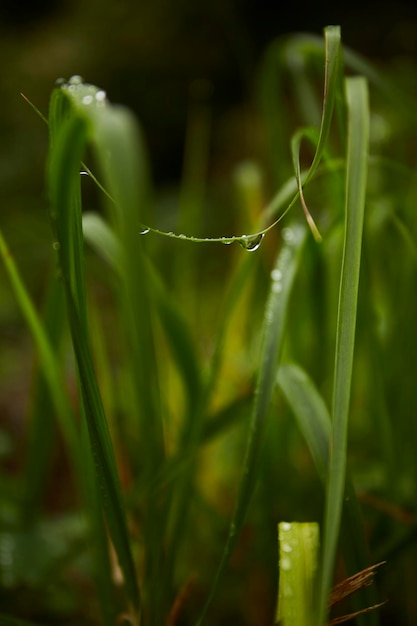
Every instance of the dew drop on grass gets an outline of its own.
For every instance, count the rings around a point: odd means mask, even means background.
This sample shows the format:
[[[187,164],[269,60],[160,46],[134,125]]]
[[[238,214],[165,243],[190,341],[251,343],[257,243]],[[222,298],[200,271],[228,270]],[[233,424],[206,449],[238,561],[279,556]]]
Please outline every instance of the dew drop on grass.
[[[55,86],[57,87],[61,87],[66,84],[66,80],[63,78],[61,77],[55,80]]]
[[[187,236],[184,234],[182,233],[178,235],[178,238],[183,239],[187,239]]]
[[[53,242],[52,246],[55,251],[58,251],[60,248],[60,243],[58,241],[54,241],[56,242]]]
[[[280,526],[282,531],[290,531],[292,527],[292,524],[289,522],[282,522],[281,526]]]
[[[82,77],[79,75],[74,75],[68,79],[68,85],[81,85],[84,81],[83,77]]]
[[[285,242],[290,244],[294,242],[295,237],[295,233],[294,232],[291,228],[287,227],[282,229],[282,238],[283,238]]]
[[[271,279],[274,281],[280,281],[282,277],[282,273],[281,270],[277,269],[273,269],[271,273]]]
[[[288,543],[283,543],[282,546],[282,551],[286,553],[291,553],[293,550],[292,546]]]
[[[259,247],[265,234],[261,233],[261,234],[250,236],[242,236],[238,241],[241,246],[246,250],[250,252],[256,251]]]
[[[104,105],[106,101],[107,97],[107,95],[105,91],[104,90],[100,90],[96,92],[95,97],[96,102],[100,105]]]
[[[94,101],[94,99],[92,95],[85,95],[82,99],[82,103],[85,105],[89,105],[93,103]]]
[[[280,560],[280,565],[281,569],[285,571],[289,571],[290,570],[292,565],[291,560],[290,558],[285,557]]]
[[[280,293],[282,290],[282,283],[279,281],[273,281],[272,284],[272,291],[275,293]]]
[[[89,172],[84,170],[81,170],[80,173],[81,176],[89,176]]]
[[[230,245],[233,241],[232,239],[229,239],[225,237],[222,237],[224,238],[220,238],[222,239],[220,240],[222,244],[226,245]]]
[[[151,230],[147,227],[143,227],[139,232],[140,235],[145,235],[149,233],[150,231]]]

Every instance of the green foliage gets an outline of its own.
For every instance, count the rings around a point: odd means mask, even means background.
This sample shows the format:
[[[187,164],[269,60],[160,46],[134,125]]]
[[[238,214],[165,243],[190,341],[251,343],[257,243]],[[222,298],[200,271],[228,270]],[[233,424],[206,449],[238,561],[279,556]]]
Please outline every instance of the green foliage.
[[[265,53],[257,87],[259,118],[264,139],[261,171],[265,173],[263,189],[258,166],[242,167],[238,179],[243,205],[230,216],[234,235],[215,228],[225,209],[211,204],[211,181],[205,179],[208,157],[207,112],[200,112],[190,127],[183,182],[175,217],[164,215],[157,189],[153,189],[141,128],[129,110],[110,104],[104,92],[76,76],[57,83],[50,100],[47,181],[51,229],[51,266],[43,311],[39,310],[1,233],[0,252],[7,275],[36,349],[26,454],[14,476],[1,476],[4,505],[0,514],[1,623],[136,624],[147,626],[214,623],[271,624],[277,579],[275,525],[283,519],[318,523],[321,529],[316,606],[297,623],[322,625],[327,622],[333,582],[388,558],[380,593],[366,586],[351,603],[357,612],[392,594],[391,610],[403,612],[411,590],[396,589],[397,569],[404,577],[415,549],[415,521],[406,513],[415,507],[417,434],[413,418],[415,355],[415,303],[416,257],[414,210],[417,190],[413,172],[400,157],[414,127],[414,110],[395,82],[342,46],[339,27],[327,27],[322,39],[303,35],[276,40]],[[308,580],[315,564],[301,552],[293,584]],[[407,134],[398,137],[399,159],[389,142],[407,118]],[[54,483],[57,449],[62,457],[63,478]],[[83,209],[85,185],[93,198],[94,210]],[[377,624],[376,612],[360,615],[360,624]],[[68,491],[66,502],[55,510],[56,490]],[[401,119],[392,111],[391,95],[401,99]],[[285,605],[278,609],[284,623],[290,623]],[[261,209],[259,199],[268,193],[272,199]],[[179,229],[164,230],[162,217]],[[205,195],[213,218],[206,215]],[[200,235],[208,223],[209,236]]]

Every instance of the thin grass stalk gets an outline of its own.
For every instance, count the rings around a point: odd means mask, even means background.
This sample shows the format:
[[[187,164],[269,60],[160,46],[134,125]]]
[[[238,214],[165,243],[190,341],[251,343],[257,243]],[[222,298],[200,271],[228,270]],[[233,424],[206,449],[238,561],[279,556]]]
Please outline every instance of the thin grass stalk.
[[[54,403],[42,365],[37,359],[33,389],[33,403],[31,409],[25,472],[25,491],[22,508],[22,522],[31,524],[36,521],[41,509],[47,476],[51,465],[53,447],[57,440],[57,431],[54,414]],[[43,326],[48,337],[50,345],[54,347],[58,356],[61,343],[63,331],[66,324],[64,294],[62,286],[56,275],[55,265],[54,270],[49,280],[47,294],[43,314]],[[66,452],[71,457],[70,449]]]
[[[34,306],[21,277],[12,255],[8,248],[3,236],[0,230],[0,254],[21,311],[25,319],[39,354],[40,364],[47,383],[52,402],[55,408],[77,478],[81,479],[82,474],[78,451],[79,447],[79,438],[66,392],[61,370],[54,350],[51,345],[44,326]]]
[[[363,77],[346,78],[346,96],[348,112],[348,135],[346,181],[345,236],[340,286],[336,346],[332,418],[332,428],[330,440],[330,456],[326,498],[321,575],[318,610],[318,625],[322,626],[326,622],[328,596],[332,582],[345,490],[347,443],[348,422],[355,337],[356,317],[366,186],[369,133],[369,112],[367,83]]]

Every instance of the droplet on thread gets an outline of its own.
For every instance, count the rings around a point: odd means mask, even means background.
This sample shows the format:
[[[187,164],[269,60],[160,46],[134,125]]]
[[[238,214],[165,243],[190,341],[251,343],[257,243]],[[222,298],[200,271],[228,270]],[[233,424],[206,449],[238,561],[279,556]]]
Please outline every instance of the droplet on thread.
[[[256,235],[250,236],[243,236],[238,240],[240,245],[246,250],[250,252],[256,251],[259,247],[265,234],[261,233]]]
[[[149,233],[150,231],[149,227],[143,227],[139,232],[140,235],[145,235]]]

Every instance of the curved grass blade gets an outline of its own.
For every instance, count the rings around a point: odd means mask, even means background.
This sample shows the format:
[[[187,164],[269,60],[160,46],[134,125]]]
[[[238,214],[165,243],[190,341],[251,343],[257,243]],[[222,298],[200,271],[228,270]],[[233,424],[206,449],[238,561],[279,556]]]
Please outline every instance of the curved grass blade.
[[[277,366],[283,342],[289,299],[302,251],[306,238],[306,230],[301,226],[295,226],[292,230],[293,235],[285,244],[279,254],[273,271],[270,292],[266,307],[263,325],[263,338],[259,370],[247,442],[247,446],[242,475],[238,490],[237,501],[230,525],[228,537],[224,549],[208,598],[198,621],[198,625],[202,624],[237,540],[244,523],[247,512],[256,484],[263,441],[275,379]]]
[[[65,287],[68,315],[79,376],[79,382],[90,439],[90,444],[100,488],[103,496],[102,502],[109,529],[124,576],[128,596],[134,607],[138,608],[139,600],[136,573],[131,550],[121,492],[111,440],[94,371],[88,332],[83,261],[83,238],[82,233],[79,170],[80,162],[86,145],[88,128],[87,120],[76,113],[63,89],[54,90],[51,100],[50,119],[51,141],[48,174],[48,179],[53,218],[57,239],[58,256]]]
[[[341,83],[340,60],[341,53],[340,36],[340,27],[336,26],[330,26],[325,29],[325,73],[322,115],[320,130],[316,149],[312,163],[304,180],[301,177],[300,154],[301,143],[308,130],[302,130],[295,133],[291,141],[291,148],[294,170],[300,199],[307,222],[316,240],[321,242],[321,236],[308,209],[304,198],[303,189],[303,185],[307,184],[314,174],[319,164],[325,150],[330,129],[336,95]]]
[[[367,83],[363,77],[346,78],[346,93],[348,113],[348,132],[346,186],[345,238],[341,273],[337,329],[332,418],[332,429],[330,443],[330,457],[326,501],[318,621],[319,625],[325,622],[327,611],[327,599],[332,581],[345,489],[348,419],[355,337],[356,317],[366,185],[369,132],[369,112]]]

